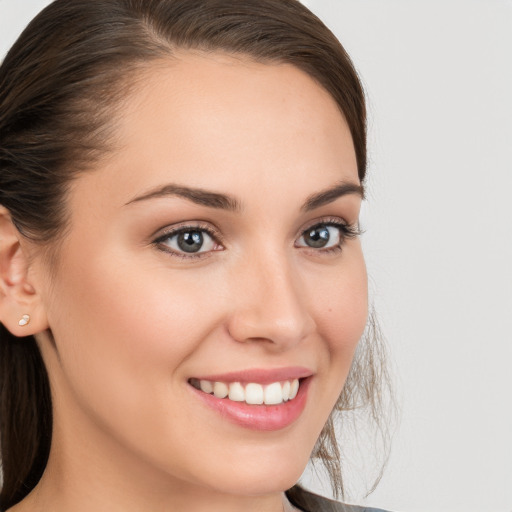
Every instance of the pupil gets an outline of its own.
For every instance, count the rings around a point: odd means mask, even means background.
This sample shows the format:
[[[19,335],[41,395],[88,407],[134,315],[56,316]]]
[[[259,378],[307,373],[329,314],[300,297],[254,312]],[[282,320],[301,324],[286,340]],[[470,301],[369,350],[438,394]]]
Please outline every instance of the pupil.
[[[312,229],[306,234],[305,239],[306,243],[311,247],[315,248],[319,248],[323,247],[328,243],[330,236],[329,231],[327,227],[323,226],[324,227],[317,227]]]
[[[201,232],[197,231],[190,231],[179,234],[178,239],[178,247],[185,252],[192,253],[196,252],[200,250],[203,244],[203,236]]]

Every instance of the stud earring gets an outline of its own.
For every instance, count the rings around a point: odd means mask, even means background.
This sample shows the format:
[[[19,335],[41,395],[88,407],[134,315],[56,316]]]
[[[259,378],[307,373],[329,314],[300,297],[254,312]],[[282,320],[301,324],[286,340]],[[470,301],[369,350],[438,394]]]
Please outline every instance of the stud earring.
[[[18,321],[19,326],[25,326],[29,324],[30,320],[30,315],[26,314],[24,314],[20,320],[19,319],[19,323]]]

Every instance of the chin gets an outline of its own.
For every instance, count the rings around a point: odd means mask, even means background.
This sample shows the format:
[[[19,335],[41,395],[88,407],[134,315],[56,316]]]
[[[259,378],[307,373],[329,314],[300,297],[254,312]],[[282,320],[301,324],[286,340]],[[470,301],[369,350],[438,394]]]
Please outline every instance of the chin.
[[[251,454],[247,452],[235,458],[230,458],[217,465],[210,465],[211,469],[205,477],[220,492],[236,495],[262,495],[285,491],[297,483],[303,472],[309,460],[310,452],[307,448],[300,450],[295,449],[289,450],[274,450],[270,453],[262,447],[256,447],[256,453]]]
[[[296,468],[282,468],[280,464],[274,466],[272,470],[257,470],[253,469],[242,474],[231,475],[224,478],[221,485],[217,480],[215,487],[221,492],[233,495],[247,495],[258,496],[271,494],[284,491],[296,484],[302,474],[304,467]]]

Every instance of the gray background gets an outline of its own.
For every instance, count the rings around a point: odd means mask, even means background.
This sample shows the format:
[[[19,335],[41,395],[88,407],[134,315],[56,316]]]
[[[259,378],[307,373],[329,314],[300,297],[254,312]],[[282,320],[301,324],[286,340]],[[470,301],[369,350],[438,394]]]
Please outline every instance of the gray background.
[[[402,512],[512,512],[512,278],[511,203],[512,181],[512,2],[508,0],[307,0],[303,1],[334,30],[354,60],[367,89],[370,114],[370,162],[369,199],[363,210],[364,241],[371,280],[371,293],[390,346],[401,416],[388,467],[381,483],[366,503]],[[0,53],[1,57],[27,22],[48,1],[38,0],[0,0]],[[372,460],[373,452],[369,444],[362,443],[362,459]],[[323,486],[308,474],[305,480],[319,488]],[[363,490],[355,484],[354,499]]]

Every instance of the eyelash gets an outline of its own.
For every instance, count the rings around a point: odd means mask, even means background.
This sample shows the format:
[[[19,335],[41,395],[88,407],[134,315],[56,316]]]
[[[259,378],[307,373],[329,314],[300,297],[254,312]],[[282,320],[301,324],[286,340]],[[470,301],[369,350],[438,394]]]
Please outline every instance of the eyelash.
[[[180,259],[196,260],[211,256],[212,253],[224,249],[215,249],[203,252],[189,253],[178,251],[165,246],[164,242],[177,236],[182,233],[193,232],[191,231],[206,233],[216,245],[223,246],[221,234],[209,224],[198,222],[199,223],[189,224],[171,228],[156,238],[152,243],[155,246],[160,250]],[[362,234],[361,229],[356,225],[351,225],[339,220],[339,218],[325,218],[317,221],[306,228],[301,230],[298,239],[302,238],[307,232],[322,227],[334,227],[340,230],[340,239],[339,243],[331,247],[325,248],[316,248],[308,246],[294,246],[301,248],[317,253],[326,254],[333,254],[341,251],[346,240],[356,238]]]
[[[152,242],[158,249],[180,259],[198,259],[210,256],[212,252],[216,252],[216,250],[204,252],[189,253],[177,251],[166,246],[165,246],[164,242],[183,233],[192,232],[199,232],[206,233],[213,241],[217,245],[222,245],[222,238],[220,233],[209,224],[199,222],[192,224],[188,224],[171,228],[166,231]]]
[[[340,239],[339,243],[331,247],[317,249],[312,247],[299,246],[307,250],[317,253],[326,254],[332,254],[341,252],[346,241],[347,240],[356,238],[362,234],[360,227],[356,224],[351,225],[342,221],[338,218],[323,218],[306,228],[301,230],[300,237],[301,238],[309,231],[311,231],[320,227],[334,227],[340,230]]]

